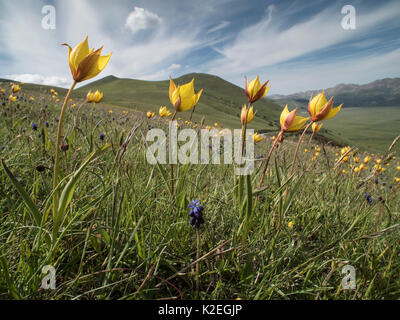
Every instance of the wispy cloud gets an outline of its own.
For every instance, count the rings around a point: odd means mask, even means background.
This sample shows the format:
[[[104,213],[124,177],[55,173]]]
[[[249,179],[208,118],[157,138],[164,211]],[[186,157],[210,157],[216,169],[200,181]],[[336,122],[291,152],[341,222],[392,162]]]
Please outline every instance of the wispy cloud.
[[[217,25],[215,26],[210,29],[209,29],[207,33],[212,33],[220,30],[227,27],[227,26],[231,24],[230,23],[229,21],[222,21]]]

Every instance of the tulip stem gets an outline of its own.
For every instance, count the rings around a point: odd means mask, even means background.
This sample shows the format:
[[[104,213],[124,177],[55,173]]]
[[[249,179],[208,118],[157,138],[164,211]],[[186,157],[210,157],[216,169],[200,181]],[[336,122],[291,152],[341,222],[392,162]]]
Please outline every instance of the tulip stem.
[[[291,168],[289,175],[289,177],[291,177],[293,173],[295,164],[297,157],[298,152],[301,142],[303,139],[307,131],[314,122],[315,121],[311,121],[305,128],[301,135],[299,140],[297,144],[293,160]],[[282,217],[287,198],[288,191],[289,187],[289,184],[288,184],[285,191],[284,196],[282,211],[280,214],[277,229],[279,233],[280,229],[282,221]]]
[[[267,169],[269,164],[270,159],[272,155],[272,153],[276,146],[278,141],[283,134],[283,131],[280,131],[271,148],[267,157],[264,169],[262,175],[259,185],[259,188],[261,188],[265,175]]]
[[[55,190],[58,184],[59,159],[61,139],[62,127],[63,120],[67,104],[72,92],[75,87],[78,81],[74,81],[65,98],[62,106],[58,123],[57,136],[56,145],[55,160],[54,164],[53,183],[53,189],[54,193],[53,198],[53,216],[55,217],[57,216],[58,204],[58,192],[56,191]]]
[[[174,204],[174,167],[172,163],[170,164],[171,182],[171,195],[172,201]],[[171,119],[171,125],[174,120],[177,114],[177,111],[175,111]],[[170,133],[170,140],[171,138],[171,131]],[[171,127],[169,128],[172,128],[172,124]],[[171,162],[171,159],[170,160]]]

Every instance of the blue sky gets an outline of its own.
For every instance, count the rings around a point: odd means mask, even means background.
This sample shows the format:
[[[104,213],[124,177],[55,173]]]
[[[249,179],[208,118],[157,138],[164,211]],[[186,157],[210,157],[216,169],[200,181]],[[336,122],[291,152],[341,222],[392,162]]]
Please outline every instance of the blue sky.
[[[385,77],[400,77],[400,1],[327,1],[285,0],[281,1],[203,0],[117,0],[60,0],[56,1],[26,0],[0,0],[0,77],[23,81],[68,87],[71,81],[67,60],[67,49],[59,44],[66,42],[73,46],[89,35],[89,46],[97,48],[104,44],[103,53],[113,52],[109,65],[95,80],[107,75],[148,80],[163,80],[192,72],[199,72],[215,74],[242,87],[244,86],[244,76],[252,78],[259,74],[261,81],[270,80],[271,87],[270,94],[285,94],[313,89],[325,88],[341,83],[365,83]],[[340,24],[344,16],[341,12],[342,6],[351,4],[356,10],[356,30],[344,30]],[[42,9],[43,5],[53,5],[56,10],[56,30],[46,30],[42,28]]]

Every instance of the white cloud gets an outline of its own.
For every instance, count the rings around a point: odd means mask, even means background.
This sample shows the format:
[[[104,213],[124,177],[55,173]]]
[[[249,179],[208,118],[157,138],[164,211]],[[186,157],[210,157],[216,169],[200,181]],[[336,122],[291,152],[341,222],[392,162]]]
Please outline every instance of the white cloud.
[[[300,22],[288,28],[282,28],[279,24],[279,14],[272,5],[268,7],[268,14],[257,23],[241,30],[238,34],[234,42],[217,50],[223,57],[210,63],[208,72],[225,76],[248,72],[291,60],[348,41],[356,40],[365,35],[378,26],[398,17],[400,6],[399,2],[391,2],[371,12],[357,15],[358,22],[357,29],[349,31],[342,29],[340,22],[341,16],[340,10],[334,15],[335,8],[329,7],[305,21]]]
[[[45,76],[37,74],[13,74],[9,75],[5,75],[4,78],[20,82],[31,83],[46,85],[49,85],[61,87],[67,87],[71,85],[71,79],[63,78],[65,77],[49,76]]]
[[[134,7],[134,11],[129,14],[126,20],[125,27],[129,29],[133,33],[143,30],[155,28],[160,24],[162,20],[158,15],[143,8],[138,7]]]
[[[209,29],[207,33],[212,33],[222,29],[228,26],[229,24],[230,26],[230,22],[226,21],[221,21],[219,24],[210,29]]]
[[[168,70],[173,70],[178,69],[182,66],[179,64],[171,64],[168,68]]]

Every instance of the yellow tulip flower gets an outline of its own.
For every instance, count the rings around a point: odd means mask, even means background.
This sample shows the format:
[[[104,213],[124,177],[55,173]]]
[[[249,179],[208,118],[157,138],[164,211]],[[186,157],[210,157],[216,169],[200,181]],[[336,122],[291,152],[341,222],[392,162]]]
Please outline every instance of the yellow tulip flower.
[[[19,85],[17,85],[13,84],[12,87],[12,92],[15,93],[19,92],[21,89]]]
[[[400,166],[397,166],[397,170],[400,171]]]
[[[319,124],[315,122],[312,124],[312,129],[314,133],[319,132],[322,126],[322,124]]]
[[[110,110],[107,112],[111,115],[114,113],[112,112],[114,111]]]
[[[363,161],[364,164],[366,164],[370,162],[371,161],[371,157],[367,156],[366,156]]]
[[[30,101],[32,102],[35,101],[34,97],[30,97],[29,100]]]
[[[146,115],[148,119],[150,119],[154,117],[155,116],[155,112],[148,111]]]
[[[103,97],[103,93],[102,93],[97,90],[96,91],[93,96],[93,99],[95,103],[99,103],[102,99]]]
[[[251,106],[247,113],[247,106],[245,105],[243,105],[241,113],[241,122],[243,126],[246,122],[246,112],[247,114],[247,123],[251,122],[253,119],[257,111],[255,112],[253,112],[253,106]]]
[[[317,122],[329,119],[335,116],[340,110],[343,104],[342,104],[336,108],[332,108],[333,102],[333,98],[332,96],[328,102],[325,97],[324,91],[321,91],[323,92],[319,94],[313,98],[310,99],[308,106],[308,111],[310,115],[313,122]]]
[[[167,117],[171,115],[171,113],[166,107],[165,105],[164,107],[160,107],[159,112],[159,116],[162,117]]]
[[[295,222],[291,221],[288,223],[288,228],[292,229],[294,227],[294,223]]]
[[[394,181],[398,183],[400,182],[400,178],[396,177],[394,177]]]
[[[194,79],[190,82],[181,86],[176,87],[176,86],[172,78],[170,77],[169,97],[172,104],[177,112],[187,111],[194,107],[197,103],[203,91],[203,88],[195,95],[194,88]]]
[[[249,83],[248,82],[247,77],[245,77],[246,84],[245,87],[245,93],[248,99],[249,103],[253,103],[262,98],[266,95],[270,87],[271,86],[267,87],[269,80],[268,80],[262,85],[261,85],[259,80],[259,76],[258,76]]]
[[[77,45],[72,49],[68,44],[62,44],[68,47],[69,51],[69,57],[68,57],[70,69],[74,80],[77,82],[81,82],[92,78],[98,75],[107,65],[112,53],[105,56],[101,56],[102,47],[96,50],[92,49],[89,50],[88,41],[88,37],[86,37],[84,41],[83,41]]]
[[[262,136],[257,133],[256,132],[253,136],[253,139],[255,143],[256,143],[260,142],[263,138]]]
[[[93,94],[90,90],[87,94],[86,99],[87,102],[90,103],[94,102],[94,92]]]
[[[297,108],[289,113],[288,107],[287,104],[281,114],[280,119],[281,130],[285,132],[285,131],[292,132],[301,130],[305,125],[309,118],[308,118],[303,117],[295,115],[297,114]]]
[[[15,102],[17,98],[18,97],[12,95],[12,94],[9,96],[9,100],[12,102]]]

